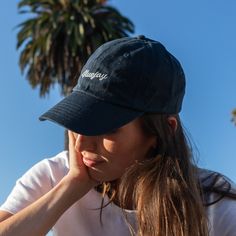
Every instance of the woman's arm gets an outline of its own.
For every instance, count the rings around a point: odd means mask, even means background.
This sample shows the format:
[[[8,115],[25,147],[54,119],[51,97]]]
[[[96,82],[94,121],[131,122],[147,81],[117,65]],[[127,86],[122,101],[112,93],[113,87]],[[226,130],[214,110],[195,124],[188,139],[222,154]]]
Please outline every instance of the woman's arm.
[[[7,218],[0,223],[0,236],[8,236],[13,235],[24,236],[33,235],[38,236],[45,235],[53,226],[62,214],[71,206],[78,200],[88,192],[95,184],[89,177],[86,169],[81,159],[80,153],[76,152],[75,148],[75,140],[73,134],[69,131],[69,147],[70,165],[70,169],[67,175],[51,190],[35,202],[14,215],[8,215],[2,216]]]
[[[11,216],[14,215],[10,213],[5,211],[0,210],[0,222],[4,221],[5,220]]]
[[[56,222],[61,215],[72,205],[85,194],[90,190],[84,186],[80,185],[79,189],[74,187],[72,182],[77,180],[70,179],[65,177],[58,185],[34,203],[27,207],[21,211],[5,220],[0,223],[0,236],[15,235],[21,236],[36,235],[34,236],[45,235],[49,231]],[[74,186],[78,185],[76,183]]]

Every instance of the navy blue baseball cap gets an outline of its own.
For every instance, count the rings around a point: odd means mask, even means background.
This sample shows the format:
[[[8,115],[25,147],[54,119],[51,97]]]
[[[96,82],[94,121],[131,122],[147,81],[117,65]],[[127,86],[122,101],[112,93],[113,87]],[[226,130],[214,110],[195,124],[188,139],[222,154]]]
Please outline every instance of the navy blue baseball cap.
[[[73,89],[72,93],[66,97],[39,118],[41,120],[49,120],[57,123],[74,132],[85,135],[98,135],[103,134],[118,128],[141,116],[145,113],[170,114],[176,114],[180,112],[185,91],[185,78],[183,70],[178,60],[159,42],[147,38],[142,35],[137,37],[127,37],[114,40],[106,43],[101,46],[92,54],[83,68],[79,77],[77,85]]]

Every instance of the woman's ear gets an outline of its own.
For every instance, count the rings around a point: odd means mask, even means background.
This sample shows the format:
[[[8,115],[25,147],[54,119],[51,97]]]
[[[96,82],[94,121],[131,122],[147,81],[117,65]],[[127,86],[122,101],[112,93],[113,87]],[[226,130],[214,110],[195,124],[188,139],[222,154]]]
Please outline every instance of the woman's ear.
[[[150,157],[151,158],[156,156],[157,154],[157,149],[158,145],[157,144],[157,140],[156,136],[153,136],[150,141],[151,141],[150,150],[149,148],[148,157]]]
[[[178,123],[176,117],[172,116],[170,116],[167,118],[168,122],[168,123],[171,128],[175,133],[178,127]]]

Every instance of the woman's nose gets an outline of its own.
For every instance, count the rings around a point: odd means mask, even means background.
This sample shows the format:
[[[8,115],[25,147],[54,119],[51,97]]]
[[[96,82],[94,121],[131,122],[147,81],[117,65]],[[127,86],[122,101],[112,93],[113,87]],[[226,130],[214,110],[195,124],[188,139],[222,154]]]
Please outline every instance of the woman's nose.
[[[75,147],[76,150],[80,152],[85,151],[92,151],[96,150],[97,146],[97,136],[87,136],[79,134],[78,134],[76,138]]]

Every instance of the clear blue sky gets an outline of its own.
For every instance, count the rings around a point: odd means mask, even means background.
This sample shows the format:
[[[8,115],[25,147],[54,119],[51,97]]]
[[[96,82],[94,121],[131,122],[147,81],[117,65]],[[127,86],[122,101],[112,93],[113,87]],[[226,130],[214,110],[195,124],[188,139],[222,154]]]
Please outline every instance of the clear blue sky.
[[[180,60],[184,68],[187,79],[187,90],[181,114],[184,124],[199,150],[198,157],[200,166],[219,171],[236,181],[236,127],[230,122],[231,111],[236,105],[236,0],[200,0],[196,1],[182,0],[177,1],[161,0],[138,1],[134,0],[114,0],[109,2],[116,7],[133,21],[136,27],[136,34],[142,34],[160,41]],[[1,73],[0,112],[0,144],[1,150],[0,183],[1,187],[0,198],[0,204],[9,193],[15,182],[26,170],[41,159],[52,156],[63,149],[64,129],[49,122],[39,122],[37,117],[62,98],[57,88],[45,99],[40,99],[38,90],[32,90],[29,84],[21,74],[18,65],[19,52],[16,51],[16,35],[17,31],[13,28],[22,21],[23,17],[17,13],[17,1],[2,1],[0,12],[0,69]]]

